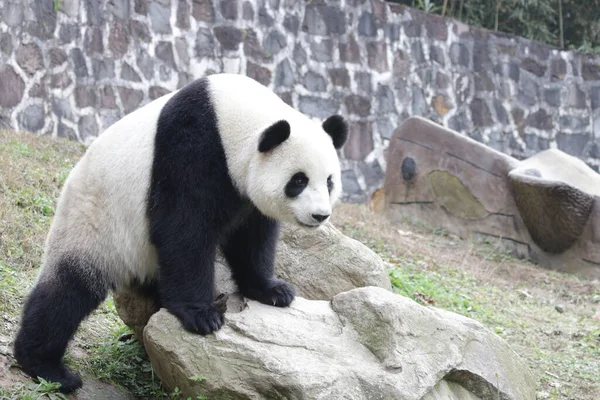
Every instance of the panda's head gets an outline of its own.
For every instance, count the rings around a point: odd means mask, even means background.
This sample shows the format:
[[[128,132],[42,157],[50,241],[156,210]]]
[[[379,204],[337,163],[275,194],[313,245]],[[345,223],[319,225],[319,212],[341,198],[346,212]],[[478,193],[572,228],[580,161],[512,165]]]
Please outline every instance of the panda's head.
[[[341,116],[333,115],[320,124],[303,116],[296,116],[276,122],[263,130],[259,137],[248,173],[248,184],[247,188],[250,199],[263,214],[278,220],[297,224],[305,227],[316,228],[329,219],[333,206],[341,192],[341,178],[340,165],[336,150],[343,146],[347,138],[347,124]]]

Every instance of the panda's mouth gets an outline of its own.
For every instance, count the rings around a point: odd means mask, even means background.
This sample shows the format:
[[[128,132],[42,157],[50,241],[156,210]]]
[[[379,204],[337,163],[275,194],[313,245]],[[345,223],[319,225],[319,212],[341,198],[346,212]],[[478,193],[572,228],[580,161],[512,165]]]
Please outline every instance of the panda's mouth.
[[[320,224],[316,224],[312,225],[311,224],[307,224],[301,221],[297,218],[295,219],[298,224],[304,227],[310,228],[313,229],[317,228],[321,225]]]

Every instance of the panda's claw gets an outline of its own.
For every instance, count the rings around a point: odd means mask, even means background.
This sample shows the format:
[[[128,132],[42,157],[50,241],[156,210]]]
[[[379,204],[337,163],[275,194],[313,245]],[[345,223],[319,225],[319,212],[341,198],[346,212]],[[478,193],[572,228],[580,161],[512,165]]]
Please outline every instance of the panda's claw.
[[[283,280],[273,279],[267,284],[260,288],[255,288],[244,290],[244,296],[258,301],[265,304],[280,307],[286,307],[291,304],[295,297],[295,290],[293,286]]]
[[[205,335],[218,331],[222,327],[224,320],[224,315],[216,309],[214,305],[200,304],[181,304],[168,307],[168,310],[178,318],[186,330],[196,334]]]

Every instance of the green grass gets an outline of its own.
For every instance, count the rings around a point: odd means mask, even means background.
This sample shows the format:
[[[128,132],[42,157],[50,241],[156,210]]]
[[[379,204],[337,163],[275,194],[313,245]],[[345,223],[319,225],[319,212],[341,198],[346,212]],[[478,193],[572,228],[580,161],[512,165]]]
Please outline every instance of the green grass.
[[[19,385],[11,390],[7,390],[0,387],[0,400],[36,400],[40,399],[59,400],[68,400],[65,396],[59,392],[60,384],[48,382],[42,379],[41,378],[39,383],[31,382]]]

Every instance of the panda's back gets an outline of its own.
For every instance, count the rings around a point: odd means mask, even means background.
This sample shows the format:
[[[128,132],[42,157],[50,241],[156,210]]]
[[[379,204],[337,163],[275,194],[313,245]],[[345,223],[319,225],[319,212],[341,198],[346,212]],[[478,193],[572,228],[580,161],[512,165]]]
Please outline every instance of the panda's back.
[[[157,121],[164,104],[176,93],[170,93],[129,114],[111,126],[95,140],[69,175],[58,202],[57,211],[47,240],[45,265],[51,266],[59,258],[71,253],[93,258],[93,265],[98,265],[107,270],[108,276],[115,277],[115,283],[154,277],[156,269],[155,251],[150,244],[146,214],[146,204],[152,164]]]

